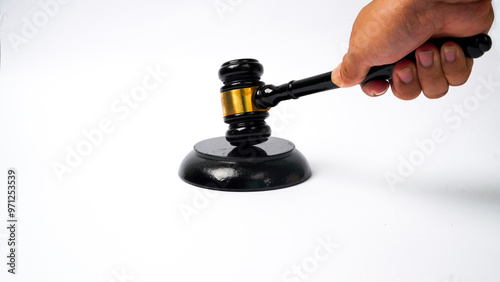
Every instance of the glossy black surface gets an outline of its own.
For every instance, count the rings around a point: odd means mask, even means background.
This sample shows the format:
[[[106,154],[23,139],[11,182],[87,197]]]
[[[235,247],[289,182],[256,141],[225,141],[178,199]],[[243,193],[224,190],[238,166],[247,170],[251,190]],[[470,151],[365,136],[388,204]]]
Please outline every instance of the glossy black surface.
[[[267,141],[271,134],[271,129],[264,120],[270,115],[265,111],[256,111],[254,112],[248,112],[231,115],[224,117],[224,122],[228,124],[229,128],[226,132],[226,140],[232,145],[236,146],[255,145]],[[256,59],[239,59],[226,62],[219,68],[219,78],[224,84],[221,88],[221,92],[237,89],[246,88],[256,86],[262,86],[265,84],[260,79],[263,73],[263,67]]]
[[[239,59],[235,60],[232,60],[225,63],[220,67],[219,72],[219,78],[224,84],[220,90],[222,92],[230,90],[237,89],[246,88],[254,86],[263,86],[265,82],[261,82],[260,79],[262,75],[264,70],[262,65],[257,60],[253,59]]]
[[[270,85],[265,85],[256,90],[255,99],[256,104],[264,108],[276,106],[280,102],[285,100],[294,99],[307,95],[324,91],[339,88],[331,80],[331,71],[323,74],[295,81],[291,81],[287,83],[278,86]],[[478,58],[491,49],[492,43],[491,38],[485,34],[480,34],[475,36],[460,38],[445,38],[433,39],[427,42],[433,43],[439,49],[445,42],[454,41],[463,49],[465,55],[472,58]],[[391,80],[393,69],[396,63],[380,66],[376,66],[371,68],[362,83],[365,83],[374,80]],[[402,59],[415,60],[415,52],[412,52]]]
[[[224,117],[224,122],[230,125],[226,133],[226,140],[233,146],[255,145],[267,141],[271,134],[271,129],[264,120],[270,115],[267,111],[259,111],[255,112],[250,112],[232,115]]]
[[[229,191],[261,191],[287,187],[303,182],[312,175],[307,161],[291,142],[282,139],[270,137],[271,130],[264,120],[270,115],[266,112],[257,111],[232,115],[224,117],[224,121],[230,125],[226,133],[226,138],[220,137],[201,141],[195,145],[193,151],[186,156],[179,170],[180,177],[188,183],[201,187],[218,190]],[[263,73],[263,66],[256,59],[243,59],[226,62],[222,65],[219,71],[219,77],[223,82],[222,91],[259,86],[254,95],[255,103],[262,108],[274,107],[283,100],[294,99],[307,95],[337,88],[331,81],[331,72],[283,84],[279,86],[265,85],[260,79]],[[491,48],[491,38],[487,35],[481,34],[466,38],[443,38],[430,41],[439,48],[446,42],[455,40],[462,48],[466,56],[473,58],[478,58]],[[371,68],[363,83],[373,80],[390,80],[395,63]],[[415,53],[413,52],[403,58],[415,61]]]
[[[298,184],[308,179],[311,175],[311,171],[307,161],[291,142],[283,139],[271,137],[268,141],[254,146],[232,146],[222,136],[198,142],[193,149],[184,159],[179,170],[179,176],[186,182],[193,185],[214,190],[229,191],[262,191],[283,188]]]
[[[279,102],[290,99],[297,99],[303,96],[337,88],[339,87],[331,81],[331,71],[323,74],[299,80],[289,82],[278,86],[268,85],[263,86],[257,89],[255,95],[256,103],[259,107],[264,108],[272,107],[276,106]]]
[[[460,46],[464,52],[465,56],[472,58],[478,58],[482,56],[485,52],[491,49],[492,45],[491,39],[488,35],[484,34],[480,34],[475,36],[460,38],[441,38],[429,40],[428,42],[434,44],[439,50],[443,44],[450,41],[456,42]],[[365,83],[374,80],[388,80],[392,79],[392,73],[396,63],[380,66],[372,67],[366,77],[362,83]],[[415,52],[413,51],[401,60],[410,60],[414,62],[416,61]]]

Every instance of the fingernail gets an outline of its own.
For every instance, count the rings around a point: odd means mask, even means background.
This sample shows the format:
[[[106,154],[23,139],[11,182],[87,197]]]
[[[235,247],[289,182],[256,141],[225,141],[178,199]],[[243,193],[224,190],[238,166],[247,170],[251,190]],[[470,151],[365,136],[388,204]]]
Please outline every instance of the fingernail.
[[[340,74],[341,64],[339,64],[332,72],[332,77],[331,75],[332,82],[336,85],[340,87],[342,86],[342,79]]]
[[[389,85],[378,83],[375,81],[369,81],[371,82],[363,83],[361,84],[361,88],[368,96],[372,97],[376,97],[381,95],[385,93],[389,87]]]
[[[411,67],[406,67],[398,72],[397,74],[401,81],[405,83],[406,84],[408,84],[413,81],[414,75],[413,71]]]
[[[418,53],[419,63],[424,67],[428,67],[432,66],[433,60],[433,52],[431,51],[424,51]]]
[[[384,94],[385,92],[386,94],[387,89],[386,89],[382,91],[377,93],[378,92],[374,92],[372,93],[373,95],[374,96],[379,96]]]
[[[444,50],[444,55],[446,62],[448,62],[450,63],[455,61],[456,57],[456,51],[455,47],[445,47]]]

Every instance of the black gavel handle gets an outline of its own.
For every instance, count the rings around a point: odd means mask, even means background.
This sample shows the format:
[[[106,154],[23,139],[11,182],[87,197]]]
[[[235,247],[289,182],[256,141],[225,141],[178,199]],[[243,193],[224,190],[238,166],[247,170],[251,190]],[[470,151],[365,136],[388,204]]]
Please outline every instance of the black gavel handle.
[[[331,81],[331,72],[327,72],[319,75],[299,80],[293,80],[287,83],[278,86],[272,85],[265,85],[257,89],[255,93],[255,102],[259,107],[264,108],[274,107],[281,101],[292,99],[297,99],[303,96],[328,90],[340,88]],[[467,57],[474,58],[479,58],[486,52],[491,49],[492,43],[491,38],[485,34],[480,34],[475,36],[460,38],[440,38],[427,41],[433,44],[439,49],[444,43],[452,41],[458,44],[462,49]],[[365,83],[374,80],[388,80],[392,79],[392,73],[396,63],[372,67],[365,78],[361,83]],[[401,60],[411,60],[415,63],[415,50]]]

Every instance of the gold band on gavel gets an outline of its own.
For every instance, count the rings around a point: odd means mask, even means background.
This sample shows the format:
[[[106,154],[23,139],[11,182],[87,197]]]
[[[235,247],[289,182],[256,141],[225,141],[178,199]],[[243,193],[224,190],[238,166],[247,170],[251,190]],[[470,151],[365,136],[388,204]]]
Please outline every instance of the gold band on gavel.
[[[227,91],[221,93],[221,97],[223,112],[223,117],[227,116],[237,114],[249,112],[262,111],[268,111],[269,108],[265,109],[259,108],[254,102],[254,92],[259,86],[255,86],[253,87],[239,89],[235,89]]]

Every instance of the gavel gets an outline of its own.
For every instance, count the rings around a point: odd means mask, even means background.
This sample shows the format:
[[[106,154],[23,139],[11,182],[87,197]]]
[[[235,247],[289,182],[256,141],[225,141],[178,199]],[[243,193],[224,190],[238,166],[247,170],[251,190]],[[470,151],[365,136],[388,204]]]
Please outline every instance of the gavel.
[[[203,140],[194,145],[193,150],[184,158],[179,170],[179,175],[186,183],[205,188],[224,191],[263,191],[293,186],[309,179],[312,174],[306,158],[296,149],[294,144],[287,140],[271,136],[271,129],[264,120],[269,116],[269,109],[283,101],[338,88],[331,80],[331,72],[289,82],[278,86],[268,85],[259,80],[263,74],[263,67],[256,59],[239,59],[225,62],[219,70],[219,77],[224,84],[221,89],[221,97],[224,122],[230,125],[224,137],[219,137]],[[467,57],[478,58],[491,48],[491,38],[484,33],[475,36],[463,38],[442,38],[429,41],[439,48],[448,41],[454,41],[461,47]],[[396,63],[372,67],[362,83],[374,80],[390,80]],[[415,62],[415,55],[413,51],[404,58]]]
[[[331,80],[331,71],[322,74],[299,80],[294,80],[278,86],[266,85],[260,79],[263,73],[263,67],[256,59],[239,59],[225,62],[219,70],[219,77],[224,84],[221,89],[221,97],[224,120],[229,126],[226,135],[226,140],[235,146],[243,144],[255,145],[267,141],[271,133],[271,129],[264,120],[269,116],[268,110],[282,101],[299,98],[308,95],[338,88]],[[462,49],[466,57],[479,58],[492,47],[491,38],[485,34],[480,34],[475,36],[460,38],[442,38],[430,40],[438,49],[445,43],[449,41],[456,42]],[[372,67],[362,83],[374,80],[392,80],[392,73],[396,62],[391,64]],[[415,61],[415,53],[414,51],[402,59]]]

